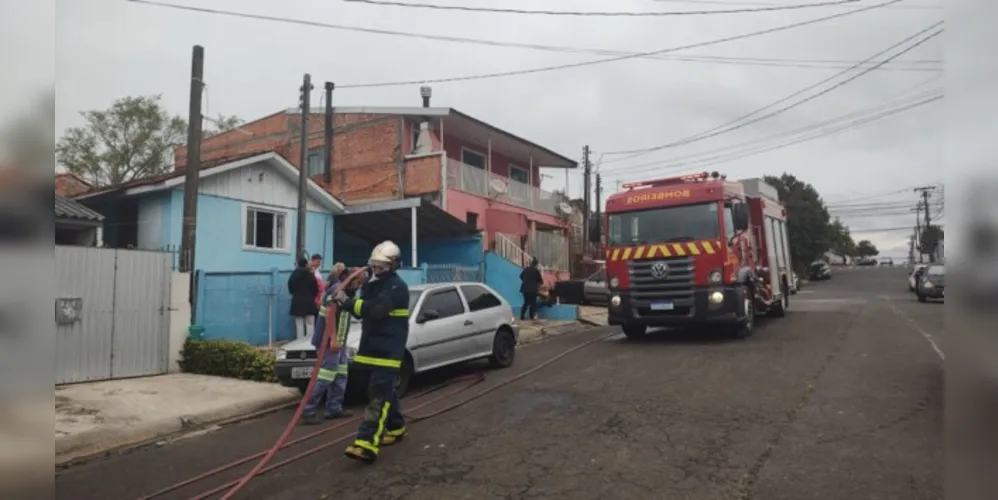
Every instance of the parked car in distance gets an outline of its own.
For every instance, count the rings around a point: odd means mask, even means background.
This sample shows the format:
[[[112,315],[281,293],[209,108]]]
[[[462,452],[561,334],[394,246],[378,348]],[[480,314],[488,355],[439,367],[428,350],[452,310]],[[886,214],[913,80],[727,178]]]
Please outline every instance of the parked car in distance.
[[[878,259],[871,257],[864,257],[857,260],[857,266],[878,266]]]
[[[584,303],[591,304],[608,305],[609,294],[605,268],[603,268],[586,278],[583,291],[584,299]]]
[[[831,278],[831,268],[828,263],[821,261],[814,261],[808,267],[808,276],[810,281],[826,280]]]
[[[510,304],[493,289],[482,283],[451,282],[410,286],[409,319],[410,330],[400,378],[399,395],[405,394],[413,376],[436,368],[486,358],[494,367],[503,368],[513,365],[519,333],[519,327]],[[275,365],[275,373],[281,385],[298,388],[303,392],[307,387],[317,354],[309,339],[300,339],[284,345],[278,350]],[[354,319],[346,341],[347,356],[351,361],[357,351],[362,333],[361,321]],[[348,392],[361,395],[366,389],[366,376],[351,365],[348,377]]]
[[[918,281],[916,288],[916,294],[920,302],[926,302],[930,299],[943,299],[945,287],[945,266],[938,264],[932,264],[927,267],[924,273]]]
[[[909,283],[908,287],[910,292],[915,292],[918,284],[919,280],[923,274],[927,266],[923,264],[916,264],[913,268],[912,273],[910,274],[908,279]]]

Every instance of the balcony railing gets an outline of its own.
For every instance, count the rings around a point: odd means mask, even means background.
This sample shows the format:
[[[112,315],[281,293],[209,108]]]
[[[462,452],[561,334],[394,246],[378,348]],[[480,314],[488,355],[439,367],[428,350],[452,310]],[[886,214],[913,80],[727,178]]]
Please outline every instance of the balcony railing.
[[[561,214],[557,210],[558,203],[562,201],[557,195],[539,188],[465,164],[448,157],[448,187],[458,189],[475,195],[492,198],[505,203],[557,216]]]

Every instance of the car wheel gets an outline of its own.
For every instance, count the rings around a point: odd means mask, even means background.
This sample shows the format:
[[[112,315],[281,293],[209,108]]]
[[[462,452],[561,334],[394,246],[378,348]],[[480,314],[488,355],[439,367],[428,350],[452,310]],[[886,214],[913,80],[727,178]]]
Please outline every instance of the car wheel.
[[[505,328],[501,328],[496,334],[494,338],[492,354],[489,358],[489,363],[496,368],[506,368],[512,365],[515,359],[516,341],[511,331]]]
[[[755,312],[754,297],[749,287],[743,287],[743,306],[744,316],[742,322],[736,326],[735,332],[733,336],[737,339],[743,339],[751,336],[754,330]]]
[[[918,301],[921,302],[927,302],[927,298],[925,295],[919,294],[918,297]]]
[[[644,338],[647,334],[647,325],[624,325],[622,328],[624,333],[629,339],[634,340],[638,340]]]
[[[772,312],[772,316],[780,318],[786,316],[786,313],[789,306],[790,297],[788,293],[786,293],[786,287],[781,285],[781,291],[783,295],[778,303],[773,305],[771,310]]]

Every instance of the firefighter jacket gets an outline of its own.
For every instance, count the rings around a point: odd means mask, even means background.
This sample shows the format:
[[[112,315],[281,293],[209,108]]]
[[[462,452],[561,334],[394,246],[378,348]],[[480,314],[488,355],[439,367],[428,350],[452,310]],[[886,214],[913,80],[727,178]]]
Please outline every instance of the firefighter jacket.
[[[353,359],[353,365],[398,370],[404,358],[409,329],[409,293],[407,284],[393,270],[375,279],[365,282],[357,298],[348,299],[342,307],[361,320],[362,326],[361,340],[356,354]]]

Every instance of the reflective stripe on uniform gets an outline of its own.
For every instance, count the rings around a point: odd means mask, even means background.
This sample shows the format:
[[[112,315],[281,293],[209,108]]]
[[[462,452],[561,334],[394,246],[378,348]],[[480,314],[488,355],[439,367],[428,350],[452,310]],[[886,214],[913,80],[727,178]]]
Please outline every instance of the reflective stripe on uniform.
[[[402,309],[395,309],[389,312],[389,316],[394,317],[405,317],[405,318],[409,317],[409,311],[406,307]]]
[[[403,427],[402,428],[394,430],[390,430],[385,433],[389,436],[391,436],[396,437],[404,435],[406,433],[406,429],[407,428]]]
[[[388,401],[384,401],[382,406],[377,424],[377,428],[372,438],[373,443],[375,447],[379,446],[383,434],[385,430],[385,425],[389,412],[390,404]]]
[[[339,365],[336,372],[338,376],[339,375],[346,377],[348,374],[348,365],[344,363]]]
[[[353,305],[353,306],[352,310],[354,315],[359,316],[361,315],[362,307],[363,303],[363,299],[356,299]]]
[[[358,439],[353,442],[353,445],[370,451],[376,455],[378,454],[378,447],[371,443],[365,440]]]
[[[359,355],[354,355],[353,361],[356,363],[381,367],[392,368],[401,368],[401,361],[397,360]]]
[[[317,376],[318,380],[330,382],[334,380],[337,374],[337,371],[323,368],[320,368],[319,372]]]

